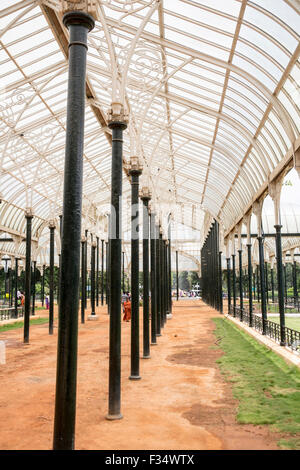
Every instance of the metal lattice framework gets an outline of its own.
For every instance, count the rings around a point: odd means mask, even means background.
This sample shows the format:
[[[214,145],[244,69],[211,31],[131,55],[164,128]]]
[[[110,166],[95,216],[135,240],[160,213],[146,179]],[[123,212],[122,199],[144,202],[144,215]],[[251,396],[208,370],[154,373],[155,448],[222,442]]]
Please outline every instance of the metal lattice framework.
[[[74,0],[70,1],[50,0],[1,1],[0,21],[0,156],[0,187],[2,203],[0,210],[0,230],[13,238],[13,242],[0,245],[0,252],[24,254],[25,208],[33,208],[33,239],[37,245],[36,255],[43,258],[47,251],[48,238],[42,235],[50,219],[57,219],[61,211],[65,140],[68,44],[68,32],[61,22],[65,9],[86,9],[96,18],[96,26],[89,36],[89,46],[87,63],[84,168],[83,228],[103,237],[107,229],[106,215],[110,198],[111,132],[107,126],[107,113],[112,102],[122,102],[129,114],[129,126],[125,134],[124,153],[126,160],[137,154],[145,168],[140,181],[151,189],[153,206],[163,222],[171,211],[173,215],[173,229],[183,224],[191,229],[184,242],[178,237],[177,249],[188,256],[199,256],[199,247],[204,237],[205,214],[218,220],[225,233],[230,231],[282,170],[292,162],[300,144],[300,66],[299,19],[300,5],[298,0],[255,1],[237,0],[194,1],[190,0]],[[130,229],[125,200],[130,197],[130,186],[126,170],[124,176],[124,234]],[[201,239],[190,242],[192,233],[201,230]]]

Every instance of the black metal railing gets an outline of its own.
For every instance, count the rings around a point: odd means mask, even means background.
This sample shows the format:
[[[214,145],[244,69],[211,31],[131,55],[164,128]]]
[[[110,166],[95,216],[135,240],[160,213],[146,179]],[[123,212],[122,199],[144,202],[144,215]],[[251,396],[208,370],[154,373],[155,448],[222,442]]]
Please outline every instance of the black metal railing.
[[[299,331],[286,327],[284,327],[285,332],[286,346],[290,348],[294,351],[300,352],[300,331]],[[281,342],[281,329],[280,324],[266,319],[265,324],[265,334],[269,337],[275,341],[279,343]],[[238,319],[249,326],[251,326],[250,323],[251,318],[250,317],[249,311],[244,308],[242,309],[236,305],[235,309],[232,305],[228,313],[232,316]],[[261,333],[263,332],[263,322],[262,317],[253,313],[252,316],[252,327],[256,330]]]

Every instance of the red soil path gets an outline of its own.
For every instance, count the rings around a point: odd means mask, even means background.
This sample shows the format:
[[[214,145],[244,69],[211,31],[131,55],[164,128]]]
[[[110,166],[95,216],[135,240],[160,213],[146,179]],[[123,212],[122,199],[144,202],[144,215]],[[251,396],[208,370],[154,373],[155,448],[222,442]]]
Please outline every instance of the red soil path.
[[[98,311],[100,318],[97,322],[88,321],[79,327],[78,386],[77,401],[76,449],[130,450],[149,449],[155,450],[277,449],[278,436],[270,432],[267,427],[236,424],[235,416],[238,403],[233,399],[230,386],[224,382],[215,361],[223,353],[214,347],[215,339],[213,334],[214,324],[210,319],[219,315],[199,300],[174,302],[173,316],[164,327],[162,336],[158,338],[158,345],[151,347],[151,359],[141,360],[141,381],[130,381],[130,323],[122,323],[122,412],[124,416],[123,420],[111,422],[106,420],[108,396],[108,332],[109,320],[105,307],[99,307]],[[52,449],[56,363],[57,327],[53,336],[48,336],[48,325],[31,326],[29,346],[22,343],[22,329],[0,333],[0,340],[6,340],[6,364],[0,366],[0,449]]]

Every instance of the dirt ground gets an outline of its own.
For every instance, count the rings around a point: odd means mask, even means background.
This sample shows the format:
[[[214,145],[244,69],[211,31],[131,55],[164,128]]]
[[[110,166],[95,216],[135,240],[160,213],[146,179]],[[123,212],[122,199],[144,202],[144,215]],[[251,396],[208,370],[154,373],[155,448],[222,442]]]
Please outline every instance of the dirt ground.
[[[215,347],[214,324],[210,319],[219,315],[199,300],[184,300],[173,303],[173,319],[169,319],[155,345],[151,347],[151,359],[141,359],[140,372],[142,377],[141,381],[130,381],[130,323],[122,323],[122,421],[106,421],[108,397],[108,334],[109,318],[105,307],[98,307],[99,321],[88,321],[83,325],[79,324],[79,343],[76,432],[76,449],[119,450],[209,450],[276,449],[278,437],[265,426],[240,425],[235,422],[237,403],[233,398],[230,386],[224,382],[215,362],[222,352]],[[52,443],[56,365],[57,321],[53,336],[48,336],[48,325],[31,326],[29,346],[22,343],[22,329],[0,333],[0,340],[6,340],[6,365],[0,365],[0,449],[51,449]],[[142,337],[141,333],[141,352],[142,356]]]

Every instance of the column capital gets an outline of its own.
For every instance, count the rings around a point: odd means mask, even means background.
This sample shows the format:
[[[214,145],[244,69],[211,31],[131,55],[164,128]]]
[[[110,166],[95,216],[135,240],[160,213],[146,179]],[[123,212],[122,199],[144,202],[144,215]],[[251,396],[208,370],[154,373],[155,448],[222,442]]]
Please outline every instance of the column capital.
[[[108,127],[110,128],[114,128],[119,127],[123,130],[127,129],[128,119],[128,113],[124,110],[124,106],[122,104],[117,102],[113,102],[112,104],[111,102],[111,107],[108,111],[107,117],[108,123]]]
[[[150,201],[152,196],[150,189],[147,187],[142,187],[142,188],[140,192],[140,197],[143,202]]]
[[[130,159],[130,161],[127,167],[130,175],[133,176],[140,176],[142,173],[143,168],[140,162],[139,163],[139,158],[136,156],[131,156]]]
[[[27,207],[25,210],[25,217],[28,218],[33,218],[34,214],[33,209],[31,207]]]
[[[69,1],[64,0],[63,5],[63,12],[64,14],[63,19],[63,23],[67,28],[71,25],[81,25],[86,27],[90,32],[94,28],[95,24],[94,17],[86,11],[82,10],[88,10],[87,1],[83,1],[79,2],[77,0]],[[83,46],[88,47],[83,43],[79,43]]]
[[[55,229],[56,227],[55,221],[54,219],[50,219],[49,222],[48,226],[49,228],[50,229]]]

